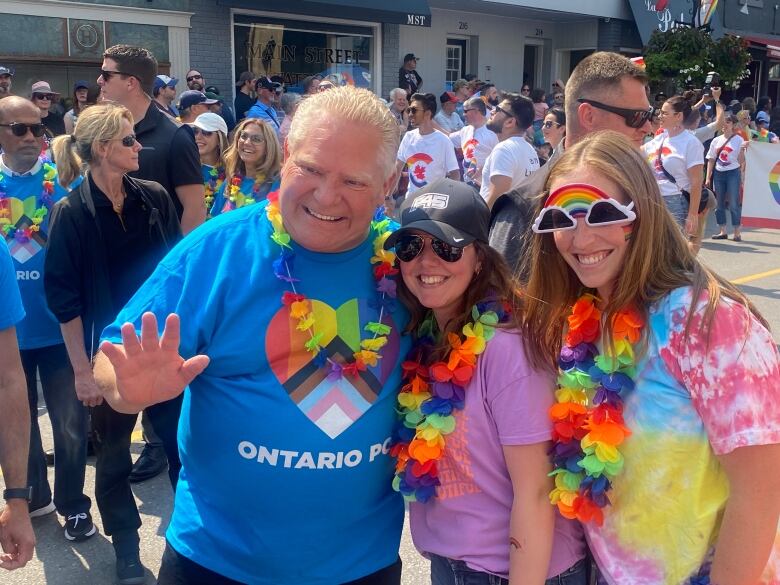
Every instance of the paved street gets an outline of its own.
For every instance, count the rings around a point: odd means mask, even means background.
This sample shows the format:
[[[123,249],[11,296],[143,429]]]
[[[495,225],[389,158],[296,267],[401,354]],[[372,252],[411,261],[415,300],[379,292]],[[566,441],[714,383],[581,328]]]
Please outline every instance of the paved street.
[[[0,583],[7,585],[108,585],[113,583],[113,552],[109,541],[100,533],[85,543],[73,544],[64,540],[59,519],[54,514],[34,521],[38,542],[36,558],[24,570],[0,574]],[[700,258],[726,278],[738,282],[770,322],[776,342],[780,341],[780,231],[766,230],[745,230],[742,243],[706,240]],[[164,474],[151,481],[138,485],[134,489],[143,522],[141,534],[142,544],[142,560],[149,571],[147,583],[153,585],[164,545],[163,533],[171,510],[171,492],[167,478]],[[405,530],[401,553],[404,563],[403,585],[422,585],[428,582],[426,562],[415,552]],[[45,447],[51,446],[51,434],[47,416],[44,409],[39,412]],[[87,494],[94,493],[94,460],[90,459],[87,471]],[[102,528],[96,506],[92,506],[96,523],[102,534]],[[134,443],[133,448],[136,456],[140,451],[140,444]],[[707,237],[714,232],[710,224]],[[53,482],[53,472],[50,467],[50,481]]]

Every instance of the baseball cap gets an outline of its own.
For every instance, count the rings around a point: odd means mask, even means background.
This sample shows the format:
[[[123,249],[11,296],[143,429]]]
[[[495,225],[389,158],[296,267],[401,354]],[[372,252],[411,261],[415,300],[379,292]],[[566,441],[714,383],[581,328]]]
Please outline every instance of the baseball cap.
[[[211,91],[205,91],[204,93],[209,100],[213,100],[217,102],[222,103],[224,102],[224,98],[223,98],[219,95],[218,94]]]
[[[420,58],[416,56],[412,53],[409,53],[404,56],[403,62],[405,63],[412,60],[420,60]]]
[[[455,102],[457,101],[457,97],[454,93],[449,91],[446,91],[440,95],[439,99],[441,104],[443,104],[449,102]]]
[[[265,89],[269,90],[274,91],[282,85],[272,81],[267,77],[263,76],[258,78],[255,82],[255,89]]]
[[[8,75],[12,76],[15,74],[15,70],[12,68],[5,66],[0,65],[0,75]]]
[[[463,247],[477,240],[488,244],[490,217],[490,211],[485,201],[474,188],[462,182],[446,178],[442,178],[413,193],[404,202],[401,208],[401,227],[388,238],[384,245],[385,250],[392,248],[403,234],[411,230],[418,230],[426,233],[451,245]]]
[[[74,83],[73,90],[74,92],[79,89],[89,89],[89,86],[90,87],[88,82],[84,80],[79,80]]]
[[[165,75],[159,75],[155,77],[153,89],[155,95],[164,87],[176,88],[175,87],[178,82],[178,79],[169,77]]]
[[[44,94],[48,94],[59,95],[59,93],[52,90],[49,83],[46,81],[39,81],[32,84],[31,89],[31,94],[39,93]]]
[[[206,112],[198,116],[192,124],[202,130],[210,132],[217,131],[221,131],[226,137],[228,133],[227,125],[223,118],[217,114],[212,112]]]
[[[180,95],[178,108],[182,110],[190,108],[195,105],[202,103],[208,105],[218,103],[217,100],[210,99],[202,92],[195,90],[187,90]]]
[[[770,122],[770,118],[768,114],[764,111],[759,111],[756,115],[756,124],[769,124]]]
[[[250,81],[254,79],[254,75],[251,71],[246,71],[241,73],[235,84],[237,86],[243,86],[246,81]]]

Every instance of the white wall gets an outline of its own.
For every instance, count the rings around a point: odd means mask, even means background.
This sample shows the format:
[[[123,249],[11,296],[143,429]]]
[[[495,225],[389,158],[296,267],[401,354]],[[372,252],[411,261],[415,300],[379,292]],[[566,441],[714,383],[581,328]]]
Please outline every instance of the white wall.
[[[598,20],[592,18],[579,21],[557,22],[551,12],[550,20],[511,18],[484,14],[432,9],[432,27],[428,29],[408,26],[400,26],[398,67],[404,54],[413,53],[421,58],[416,68],[424,80],[423,90],[438,95],[444,90],[445,74],[446,40],[450,37],[478,36],[478,63],[471,63],[467,68],[467,72],[475,73],[481,80],[489,80],[502,90],[519,91],[523,77],[523,57],[526,38],[532,38],[536,41],[550,40],[552,54],[545,53],[541,87],[549,87],[552,80],[560,76],[553,54],[562,49],[596,49]],[[467,23],[468,29],[462,30],[462,23]],[[391,55],[385,55],[385,59],[392,59]]]

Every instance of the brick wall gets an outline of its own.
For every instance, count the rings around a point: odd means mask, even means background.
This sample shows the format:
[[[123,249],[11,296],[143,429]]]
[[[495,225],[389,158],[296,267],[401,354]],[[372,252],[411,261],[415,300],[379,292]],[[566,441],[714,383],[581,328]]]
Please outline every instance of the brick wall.
[[[230,97],[232,103],[233,90],[232,85],[232,76],[233,62],[231,56],[230,12],[228,7],[218,5],[215,0],[190,0],[190,11],[195,13],[191,19],[190,42],[190,62],[189,67],[194,68],[201,72],[204,76],[208,85],[214,85],[218,87],[221,95]],[[186,88],[186,84],[180,84],[177,90],[182,91]]]
[[[400,66],[400,59],[403,57],[399,55],[400,33],[400,25],[396,24],[382,24],[382,43],[381,52],[383,65],[382,70],[381,96],[385,99],[389,99],[389,91],[397,87],[398,81],[398,70]]]

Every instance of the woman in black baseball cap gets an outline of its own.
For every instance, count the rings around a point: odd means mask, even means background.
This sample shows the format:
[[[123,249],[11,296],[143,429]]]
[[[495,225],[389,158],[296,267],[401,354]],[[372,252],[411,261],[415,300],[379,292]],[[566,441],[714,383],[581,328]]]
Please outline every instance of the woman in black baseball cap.
[[[488,245],[490,211],[476,190],[463,183],[442,178],[408,197],[401,209],[401,227],[384,242],[385,250],[394,249],[400,274],[397,285],[398,296],[412,315],[407,330],[416,338],[404,365],[404,384],[398,396],[399,419],[390,453],[397,458],[394,486],[410,504],[411,531],[416,547],[431,560],[431,582],[454,585],[459,577],[474,583],[502,582],[521,578],[530,583],[544,583],[546,579],[567,571],[567,583],[585,585],[585,548],[579,524],[564,519],[551,507],[546,495],[554,487],[548,475],[552,468],[548,455],[552,427],[547,412],[555,400],[553,371],[536,370],[526,358],[528,342],[519,332],[523,308],[518,289],[502,256]]]

